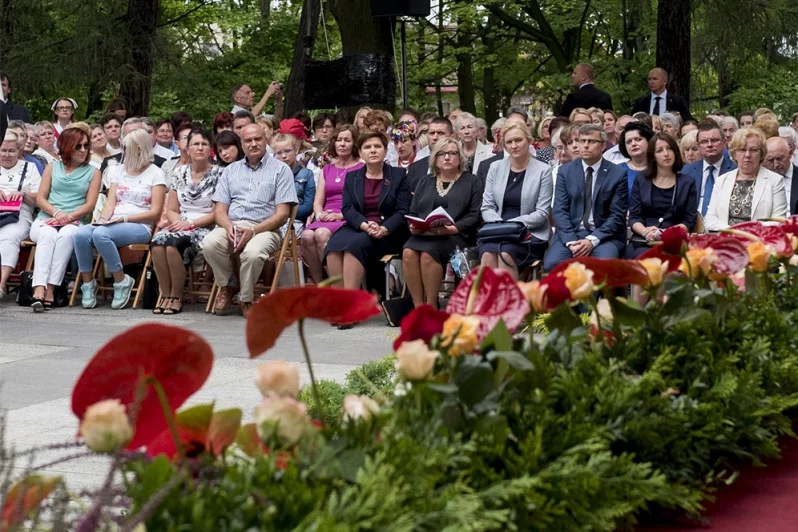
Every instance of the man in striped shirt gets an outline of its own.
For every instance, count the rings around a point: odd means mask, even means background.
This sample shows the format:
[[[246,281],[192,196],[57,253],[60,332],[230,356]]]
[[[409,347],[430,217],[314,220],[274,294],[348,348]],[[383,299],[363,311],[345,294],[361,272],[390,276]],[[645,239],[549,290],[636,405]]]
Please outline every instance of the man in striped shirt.
[[[216,228],[207,235],[202,243],[203,255],[214,271],[216,282],[220,287],[214,310],[218,314],[224,314],[230,307],[233,293],[228,285],[233,273],[232,256],[238,254],[240,263],[239,311],[246,317],[254,300],[254,288],[266,260],[281,247],[280,227],[288,220],[292,206],[298,203],[292,171],[287,165],[266,153],[267,142],[262,128],[254,124],[245,127],[240,134],[245,158],[229,165],[220,176],[213,198]]]

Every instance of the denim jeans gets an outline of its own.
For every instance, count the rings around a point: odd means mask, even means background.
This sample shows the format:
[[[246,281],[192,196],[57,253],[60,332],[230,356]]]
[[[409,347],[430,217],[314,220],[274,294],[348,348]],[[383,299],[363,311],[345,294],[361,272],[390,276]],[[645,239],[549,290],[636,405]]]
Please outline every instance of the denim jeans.
[[[109,225],[99,226],[88,225],[82,226],[73,238],[80,272],[85,273],[93,271],[93,258],[92,247],[96,248],[102,257],[111,273],[122,271],[123,267],[119,253],[118,248],[134,244],[146,244],[150,241],[151,233],[146,225],[138,223],[118,223]]]

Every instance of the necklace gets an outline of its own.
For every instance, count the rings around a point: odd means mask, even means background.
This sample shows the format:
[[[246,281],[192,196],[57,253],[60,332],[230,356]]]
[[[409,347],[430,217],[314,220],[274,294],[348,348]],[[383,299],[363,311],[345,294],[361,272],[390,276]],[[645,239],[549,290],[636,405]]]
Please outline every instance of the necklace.
[[[446,196],[453,187],[453,184],[460,178],[458,176],[450,182],[445,182],[449,185],[446,187],[443,186],[444,182],[440,176],[438,176],[436,182],[436,188],[438,193],[440,197]]]

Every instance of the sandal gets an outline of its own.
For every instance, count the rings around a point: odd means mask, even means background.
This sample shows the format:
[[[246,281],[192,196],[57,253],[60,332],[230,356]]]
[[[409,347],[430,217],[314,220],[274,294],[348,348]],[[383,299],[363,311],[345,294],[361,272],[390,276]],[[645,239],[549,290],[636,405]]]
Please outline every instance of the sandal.
[[[39,313],[44,312],[45,309],[44,304],[44,300],[41,298],[32,298],[31,308],[32,308],[35,313]]]
[[[167,307],[163,304],[171,300],[171,298],[169,297],[163,297],[161,298],[162,304],[160,305],[156,305],[156,307],[151,311],[155,315],[161,315],[163,314]]]
[[[54,301],[49,301],[45,300],[43,304],[44,304],[44,309],[45,311],[49,311],[53,309],[54,307]]]
[[[172,307],[168,307],[164,308],[163,314],[166,315],[175,315],[181,313],[183,309],[183,303],[181,299],[177,297],[171,297],[170,300],[175,300],[179,302],[181,306],[177,309],[176,309]]]

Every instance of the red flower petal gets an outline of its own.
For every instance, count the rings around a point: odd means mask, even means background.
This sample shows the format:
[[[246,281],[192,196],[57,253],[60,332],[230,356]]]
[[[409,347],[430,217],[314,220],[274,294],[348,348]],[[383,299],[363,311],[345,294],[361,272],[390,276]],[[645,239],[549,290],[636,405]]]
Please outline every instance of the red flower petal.
[[[259,300],[251,309],[246,327],[247,343],[251,358],[255,358],[275,345],[277,339],[284,329],[300,319],[311,318],[338,324],[354,324],[381,313],[376,296],[361,290],[348,290],[328,287],[308,286],[281,289]]]
[[[426,304],[416,308],[401,320],[401,334],[394,342],[393,347],[396,351],[402,343],[420,339],[427,343],[437,334],[442,332],[444,323],[449,316],[447,312],[434,309],[432,306]]]
[[[0,516],[0,531],[6,531],[24,522],[28,515],[36,509],[50,494],[60,481],[60,477],[45,478],[40,475],[30,475],[13,485],[6,495]]]
[[[730,229],[743,231],[759,238],[764,243],[771,246],[776,256],[780,258],[792,256],[793,252],[791,242],[784,229],[778,226],[769,226],[757,221],[753,221],[735,225]]]
[[[604,259],[593,257],[581,257],[569,259],[551,270],[550,274],[558,274],[565,271],[570,263],[580,263],[593,272],[593,281],[596,285],[604,283],[611,288],[624,287],[628,285],[644,285],[648,283],[648,276],[646,270],[635,260],[613,259]]]
[[[131,329],[115,337],[99,350],[86,367],[74,387],[72,397],[72,411],[81,420],[87,408],[99,401],[107,399],[118,399],[130,410],[141,382],[148,377],[154,377],[162,386],[173,411],[178,408],[204,384],[210,374],[213,363],[213,354],[210,345],[193,332],[179,327],[156,324],[145,324]],[[167,428],[167,423],[156,394],[148,385],[137,414],[134,437],[127,447],[133,449],[145,445]]]
[[[749,257],[746,246],[738,240],[727,236],[712,234],[705,235],[696,235],[691,238],[690,246],[702,249],[712,248],[717,259],[712,265],[714,270],[720,274],[733,275],[742,270],[748,265]]]
[[[545,286],[544,298],[547,309],[551,310],[566,302],[570,301],[571,297],[570,291],[565,283],[565,278],[560,274],[552,275],[550,272],[541,282],[541,287]]]
[[[480,324],[479,337],[483,338],[493,329],[500,319],[503,319],[509,330],[513,331],[524,321],[526,316],[530,311],[529,305],[510,273],[504,270],[485,267],[478,290],[477,297],[470,314],[480,317]],[[451,314],[456,313],[466,315],[470,291],[479,273],[479,269],[475,269],[460,283],[448,302],[447,311]]]
[[[681,226],[673,226],[663,231],[661,238],[664,252],[673,255],[680,255],[684,244],[687,244],[689,236],[686,230]]]
[[[668,263],[668,272],[671,273],[678,270],[680,266],[682,258],[680,255],[674,255],[666,252],[664,244],[660,244],[649,249],[639,256],[637,260],[641,260],[651,258],[659,258],[663,263],[667,261]]]

